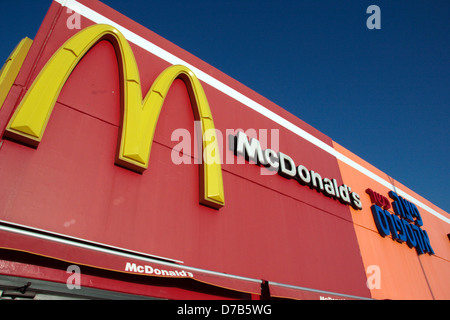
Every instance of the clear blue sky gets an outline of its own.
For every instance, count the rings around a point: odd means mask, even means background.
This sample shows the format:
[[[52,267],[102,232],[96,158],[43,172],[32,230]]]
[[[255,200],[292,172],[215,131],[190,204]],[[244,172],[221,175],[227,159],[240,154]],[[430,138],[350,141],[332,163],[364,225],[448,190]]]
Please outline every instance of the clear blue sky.
[[[450,82],[450,0],[410,1],[353,0],[349,1],[321,0],[271,1],[257,0],[194,0],[184,1],[104,0],[103,2],[200,58],[286,109],[378,168],[450,213],[450,172],[448,165],[450,156],[449,131]],[[25,36],[33,38],[50,4],[51,0],[23,0],[19,1],[3,1],[0,13],[1,60],[5,60],[18,41]],[[373,3],[381,8],[381,29],[368,30],[366,8]]]

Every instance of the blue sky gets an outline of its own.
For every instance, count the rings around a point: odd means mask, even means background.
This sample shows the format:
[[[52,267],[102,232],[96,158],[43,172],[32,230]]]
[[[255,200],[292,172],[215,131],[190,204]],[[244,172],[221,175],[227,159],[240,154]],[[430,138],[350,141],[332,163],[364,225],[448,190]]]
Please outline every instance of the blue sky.
[[[450,208],[448,159],[450,155],[449,133],[450,73],[450,0],[410,1],[353,0],[349,1],[315,0],[279,1],[250,0],[186,1],[103,0],[106,4],[188,51],[264,96],[324,133],[351,151],[448,212]],[[20,39],[26,36],[33,38],[52,0],[2,1],[0,16],[1,35],[0,60],[4,61]],[[381,11],[381,29],[369,30],[366,26],[367,6],[378,5]]]

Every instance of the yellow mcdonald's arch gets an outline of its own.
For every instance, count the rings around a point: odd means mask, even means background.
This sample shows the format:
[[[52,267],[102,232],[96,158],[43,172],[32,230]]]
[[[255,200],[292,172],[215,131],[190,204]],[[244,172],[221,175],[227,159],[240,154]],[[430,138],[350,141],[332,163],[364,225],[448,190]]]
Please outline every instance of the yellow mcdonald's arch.
[[[29,51],[33,42],[30,38],[24,38],[16,47],[7,60],[0,71],[0,108],[2,108],[4,102],[18,74]]]
[[[108,40],[113,44],[118,58],[123,89],[122,104],[122,117],[120,142],[115,163],[138,172],[144,172],[148,167],[151,147],[156,126],[164,100],[174,80],[178,78],[183,80],[188,90],[195,119],[201,122],[203,139],[202,150],[211,149],[219,151],[217,139],[215,135],[214,124],[209,105],[201,83],[193,73],[187,67],[179,65],[172,66],[163,71],[155,81],[143,100],[139,73],[134,54],[127,40],[116,28],[108,25],[99,24],[87,28],[79,32],[67,41],[50,59],[35,80],[16,110],[7,126],[5,134],[9,137],[31,146],[37,147],[42,138],[56,101],[68,77],[86,53],[101,40]],[[224,193],[221,164],[213,159],[207,159],[212,156],[207,152],[203,152],[205,159],[201,162],[200,175],[200,203],[215,208],[224,207]],[[205,134],[208,130],[209,139],[205,139]]]

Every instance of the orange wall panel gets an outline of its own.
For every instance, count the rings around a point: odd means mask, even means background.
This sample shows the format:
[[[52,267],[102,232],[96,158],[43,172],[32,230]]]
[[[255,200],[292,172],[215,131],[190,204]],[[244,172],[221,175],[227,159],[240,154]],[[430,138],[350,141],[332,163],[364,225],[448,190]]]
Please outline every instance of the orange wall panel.
[[[427,231],[435,255],[422,254],[418,255],[414,248],[410,248],[404,243],[399,243],[393,240],[391,236],[382,237],[377,230],[371,211],[371,200],[365,189],[370,188],[391,200],[388,195],[390,189],[350,166],[342,161],[338,161],[344,183],[352,186],[352,190],[362,196],[363,209],[358,211],[351,209],[353,222],[363,261],[366,271],[371,266],[378,266],[380,273],[380,287],[371,289],[372,297],[378,299],[449,299],[450,265],[449,258],[450,250],[449,241],[447,235],[450,231],[450,225],[429,212],[418,206],[423,222],[422,229]],[[387,181],[391,181],[395,187],[399,188],[444,216],[448,216],[448,214],[374,167],[353,154],[335,142],[333,147],[339,152]],[[366,273],[369,278],[374,273]],[[389,211],[393,213],[392,207]]]

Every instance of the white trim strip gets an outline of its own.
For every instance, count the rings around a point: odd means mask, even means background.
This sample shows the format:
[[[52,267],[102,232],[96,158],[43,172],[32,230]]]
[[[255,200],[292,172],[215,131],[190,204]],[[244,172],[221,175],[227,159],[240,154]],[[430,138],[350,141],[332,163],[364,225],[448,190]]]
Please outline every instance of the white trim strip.
[[[263,106],[197,68],[193,66],[172,54],[100,14],[74,0],[53,0],[78,13],[88,19],[98,24],[108,24],[113,26],[123,33],[126,39],[147,51],[172,64],[181,64],[186,66],[194,72],[198,78],[218,90],[278,124],[330,154],[350,166],[389,189],[394,186],[390,183],[337,151],[332,147]],[[401,196],[410,201],[415,203],[427,211],[443,221],[450,224],[450,219],[444,216],[435,210],[396,187],[396,192]]]

